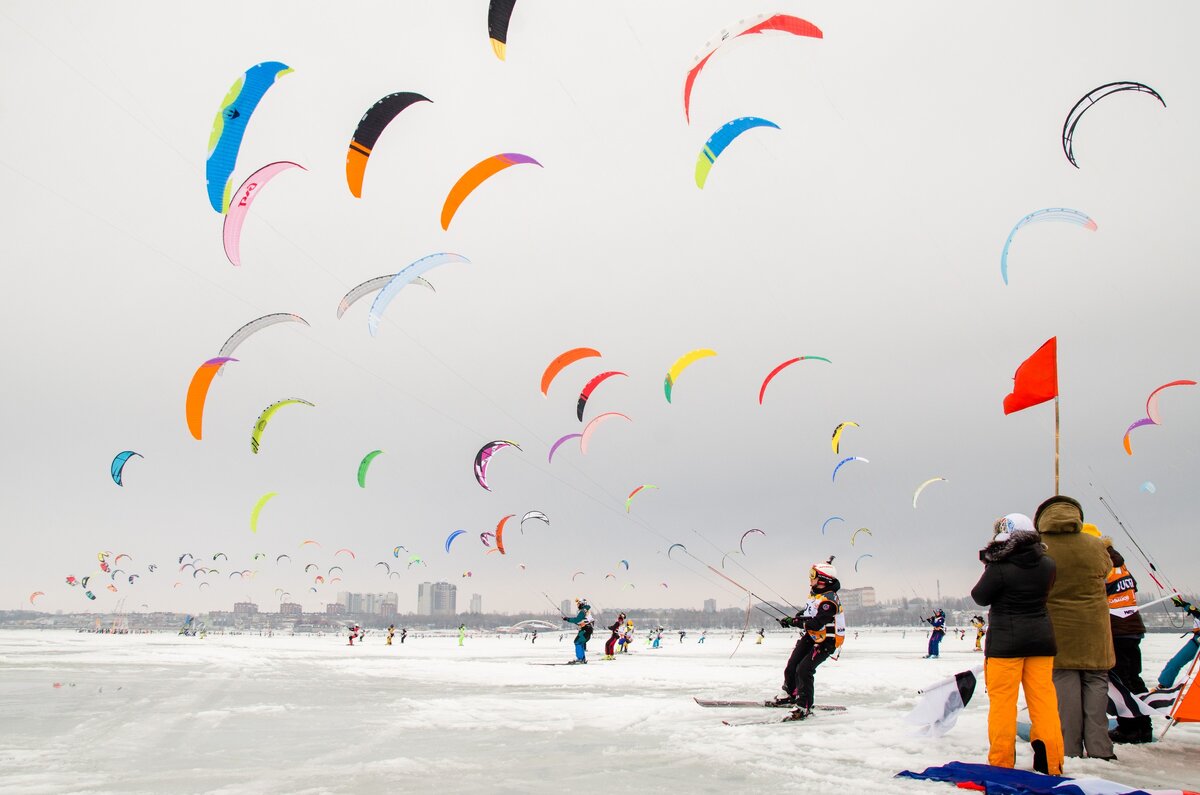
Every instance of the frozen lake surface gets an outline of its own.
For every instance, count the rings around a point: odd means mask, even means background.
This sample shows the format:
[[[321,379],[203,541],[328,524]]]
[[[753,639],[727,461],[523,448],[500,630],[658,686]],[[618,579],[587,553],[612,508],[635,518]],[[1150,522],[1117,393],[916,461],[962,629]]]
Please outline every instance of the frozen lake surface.
[[[460,649],[453,637],[415,637],[387,648],[379,631],[351,649],[344,637],[99,635],[59,631],[0,631],[0,793],[77,793],[676,792],[953,793],[951,785],[893,779],[894,773],[953,761],[986,762],[986,695],[981,687],[953,730],[938,741],[920,737],[902,719],[915,702],[917,689],[982,661],[971,640],[947,637],[939,660],[923,660],[925,632],[872,630],[848,640],[839,661],[829,661],[818,670],[818,701],[850,708],[799,724],[727,727],[720,721],[768,714],[763,710],[717,710],[697,708],[691,697],[773,698],[795,636],[778,631],[757,646],[749,634],[734,657],[731,633],[709,633],[706,644],[665,634],[663,648],[651,651],[639,638],[630,654],[601,662],[603,630],[589,644],[589,666],[543,666],[571,657],[570,637],[542,633],[535,645],[518,637],[471,636]],[[1067,776],[1096,776],[1146,788],[1200,785],[1200,725],[1179,725],[1153,746],[1118,746],[1119,761],[1067,760]],[[1173,635],[1152,635],[1143,642],[1147,673],[1154,674],[1181,642]],[[1019,743],[1017,765],[1031,768],[1030,749]]]

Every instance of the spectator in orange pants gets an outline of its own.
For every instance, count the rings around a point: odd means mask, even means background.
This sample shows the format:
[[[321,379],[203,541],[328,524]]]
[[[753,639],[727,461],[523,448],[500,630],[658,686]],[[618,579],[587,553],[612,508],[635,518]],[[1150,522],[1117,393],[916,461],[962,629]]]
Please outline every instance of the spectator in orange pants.
[[[979,553],[986,569],[971,593],[977,604],[990,607],[985,645],[985,679],[990,701],[988,726],[990,746],[989,764],[1014,768],[1018,690],[1023,687],[1032,724],[1031,745],[1034,751],[1034,770],[1061,776],[1064,748],[1053,676],[1054,657],[1057,651],[1053,627],[1046,605],[1056,570],[1055,562],[1047,557],[1040,537],[1028,516],[1012,513],[995,522],[993,541]]]
[[[1061,776],[1064,752],[1055,691],[1053,685],[1053,656],[1013,658],[989,657],[985,664],[985,680],[990,702],[988,723],[990,748],[988,761],[991,765],[1010,768],[1015,766],[1015,750],[1018,689],[1023,686],[1032,726],[1030,741],[1035,750],[1035,768],[1040,767],[1039,746],[1045,757],[1045,770],[1038,771]]]

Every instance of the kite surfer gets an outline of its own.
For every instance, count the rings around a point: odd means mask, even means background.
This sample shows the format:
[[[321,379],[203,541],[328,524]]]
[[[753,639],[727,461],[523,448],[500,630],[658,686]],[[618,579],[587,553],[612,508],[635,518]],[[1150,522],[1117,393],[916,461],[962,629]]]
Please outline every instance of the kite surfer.
[[[562,617],[563,621],[577,625],[578,630],[574,640],[575,650],[575,659],[567,664],[587,664],[586,655],[586,645],[593,632],[594,621],[591,615],[591,606],[585,598],[576,598],[575,603],[578,611],[576,617]]]
[[[794,711],[784,720],[803,720],[811,714],[815,695],[815,669],[843,645],[845,634],[845,624],[838,594],[840,583],[831,559],[826,562],[813,564],[809,572],[810,596],[804,608],[794,616],[778,619],[781,626],[801,629],[803,633],[795,646],[784,670],[783,694],[774,700],[775,705],[795,704]]]
[[[623,613],[619,613],[615,622],[607,628],[612,632],[610,638],[606,641],[604,649],[605,653],[604,660],[615,660],[615,647],[621,636],[621,630],[627,615]]]
[[[933,615],[924,619],[925,622],[931,624],[932,630],[929,638],[928,649],[924,659],[935,658],[939,658],[939,646],[945,634],[945,612],[940,608],[935,611]]]

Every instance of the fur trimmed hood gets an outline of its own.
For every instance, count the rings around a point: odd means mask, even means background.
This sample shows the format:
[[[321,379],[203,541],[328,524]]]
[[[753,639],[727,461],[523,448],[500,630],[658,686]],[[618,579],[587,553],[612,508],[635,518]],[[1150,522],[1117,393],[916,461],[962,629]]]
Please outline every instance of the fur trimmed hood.
[[[1038,533],[1030,530],[1017,530],[1008,534],[1007,540],[993,541],[980,552],[980,559],[986,563],[996,563],[1011,559],[1018,565],[1032,565],[1043,555],[1045,548]],[[1015,559],[1019,556],[1023,558],[1028,558],[1029,563],[1025,564],[1025,560]]]

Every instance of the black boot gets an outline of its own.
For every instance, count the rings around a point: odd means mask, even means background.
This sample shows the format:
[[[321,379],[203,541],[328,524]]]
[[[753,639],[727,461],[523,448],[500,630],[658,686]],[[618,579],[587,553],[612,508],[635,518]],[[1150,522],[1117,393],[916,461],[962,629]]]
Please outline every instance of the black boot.
[[[1031,746],[1034,754],[1033,767],[1036,772],[1043,774],[1048,774],[1048,765],[1046,748],[1044,742],[1040,739],[1031,741]]]

